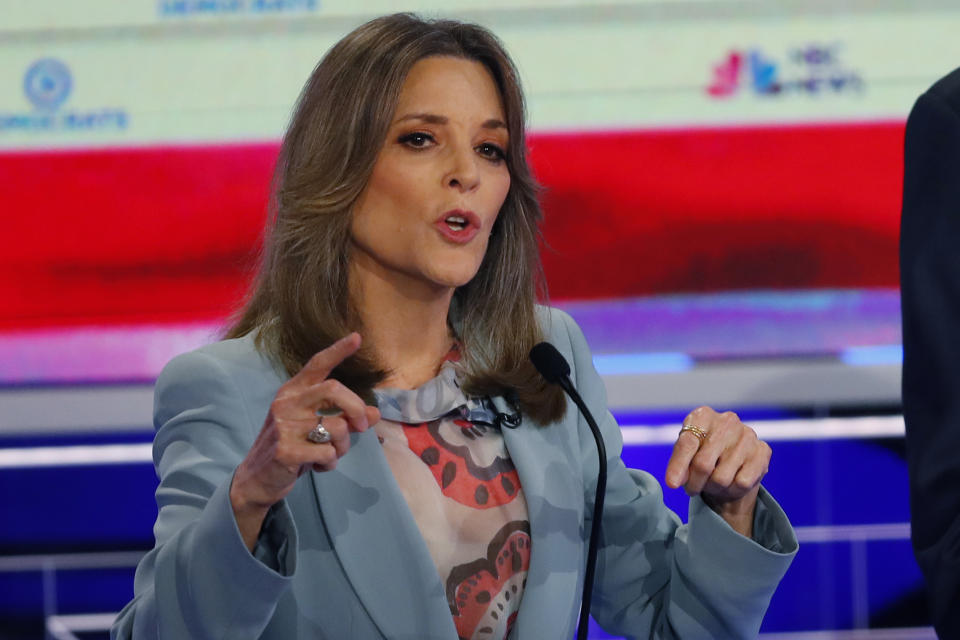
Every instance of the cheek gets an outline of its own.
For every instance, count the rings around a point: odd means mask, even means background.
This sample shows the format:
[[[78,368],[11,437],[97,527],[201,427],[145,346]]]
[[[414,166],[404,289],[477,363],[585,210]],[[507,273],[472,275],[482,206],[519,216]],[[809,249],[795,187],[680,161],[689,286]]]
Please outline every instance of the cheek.
[[[511,178],[509,173],[505,171],[503,175],[498,175],[495,184],[495,188],[491,189],[491,207],[498,215],[508,195],[511,184]]]
[[[355,206],[352,223],[352,230],[355,235],[393,236],[404,229],[407,225],[410,212],[415,210],[414,204],[418,201],[417,192],[415,183],[400,171],[390,171],[378,166],[372,174],[365,190]]]
[[[379,166],[372,174],[367,187],[364,200],[368,202],[372,211],[394,210],[402,206],[409,201],[411,186],[409,181],[401,170],[391,171]]]
[[[399,205],[409,204],[422,197],[422,186],[423,178],[416,171],[412,171],[410,166],[400,165],[380,178],[381,191]]]

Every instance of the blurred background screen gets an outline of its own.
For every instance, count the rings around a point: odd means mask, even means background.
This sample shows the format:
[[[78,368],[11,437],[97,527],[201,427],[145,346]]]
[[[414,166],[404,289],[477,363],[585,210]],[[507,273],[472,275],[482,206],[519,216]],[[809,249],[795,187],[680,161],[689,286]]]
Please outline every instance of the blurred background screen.
[[[495,31],[515,58],[527,93],[530,159],[544,190],[543,252],[551,304],[566,308],[584,328],[624,432],[626,461],[661,478],[682,415],[700,403],[738,411],[775,449],[766,483],[795,523],[803,547],[770,607],[763,631],[767,638],[933,638],[910,545],[899,378],[901,358],[897,255],[904,123],[915,98],[960,63],[960,7],[948,1],[576,0],[448,0],[444,3],[328,0],[6,0],[0,4],[0,639],[102,637],[113,616],[132,596],[133,566],[153,542],[152,383],[170,357],[215,339],[241,301],[256,265],[278,147],[300,89],[325,50],[354,27],[377,15],[402,10],[479,22]],[[667,502],[685,518],[686,496],[668,491]]]

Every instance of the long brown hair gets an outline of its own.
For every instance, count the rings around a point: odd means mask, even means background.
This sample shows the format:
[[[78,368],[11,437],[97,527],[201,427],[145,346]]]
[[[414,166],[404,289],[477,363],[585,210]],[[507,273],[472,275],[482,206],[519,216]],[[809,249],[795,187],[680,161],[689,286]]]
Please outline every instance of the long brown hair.
[[[239,337],[255,331],[257,346],[293,376],[312,355],[358,327],[357,314],[350,307],[348,288],[351,212],[371,175],[409,69],[419,60],[431,56],[453,56],[484,63],[499,88],[507,120],[509,139],[506,157],[512,181],[476,277],[455,292],[449,321],[462,344],[463,389],[474,395],[504,394],[513,399],[524,413],[542,425],[561,418],[566,404],[560,388],[546,384],[528,361],[529,349],[543,337],[534,311],[538,296],[547,295],[538,250],[540,211],[537,185],[527,164],[524,128],[525,104],[516,69],[496,36],[480,26],[449,20],[425,20],[410,14],[395,14],[369,21],[341,39],[319,62],[302,91],[282,143],[275,171],[271,212],[263,258],[248,299],[226,337]],[[331,374],[370,402],[373,387],[386,376],[369,350],[363,350],[336,368]]]

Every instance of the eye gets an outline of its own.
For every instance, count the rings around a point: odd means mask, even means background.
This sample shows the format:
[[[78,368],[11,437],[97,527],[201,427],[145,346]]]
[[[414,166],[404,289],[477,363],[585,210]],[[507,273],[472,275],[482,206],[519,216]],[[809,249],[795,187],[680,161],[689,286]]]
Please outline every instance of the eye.
[[[402,135],[398,140],[398,142],[414,149],[421,149],[425,148],[435,141],[432,135],[424,132],[412,132]]]
[[[483,157],[489,160],[498,162],[504,160],[506,156],[505,151],[500,147],[491,143],[483,143],[474,148]]]

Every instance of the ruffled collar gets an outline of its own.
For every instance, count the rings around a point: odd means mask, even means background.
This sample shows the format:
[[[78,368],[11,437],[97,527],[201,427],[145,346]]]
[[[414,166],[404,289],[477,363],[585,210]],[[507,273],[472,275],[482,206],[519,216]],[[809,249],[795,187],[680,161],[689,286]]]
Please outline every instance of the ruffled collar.
[[[458,378],[458,369],[454,361],[448,360],[443,363],[437,376],[414,389],[377,388],[373,390],[382,417],[387,420],[411,424],[429,422],[448,416],[465,420],[474,424],[514,428],[520,425],[522,418],[520,413],[512,403],[502,396],[486,397],[467,396],[462,390]]]

